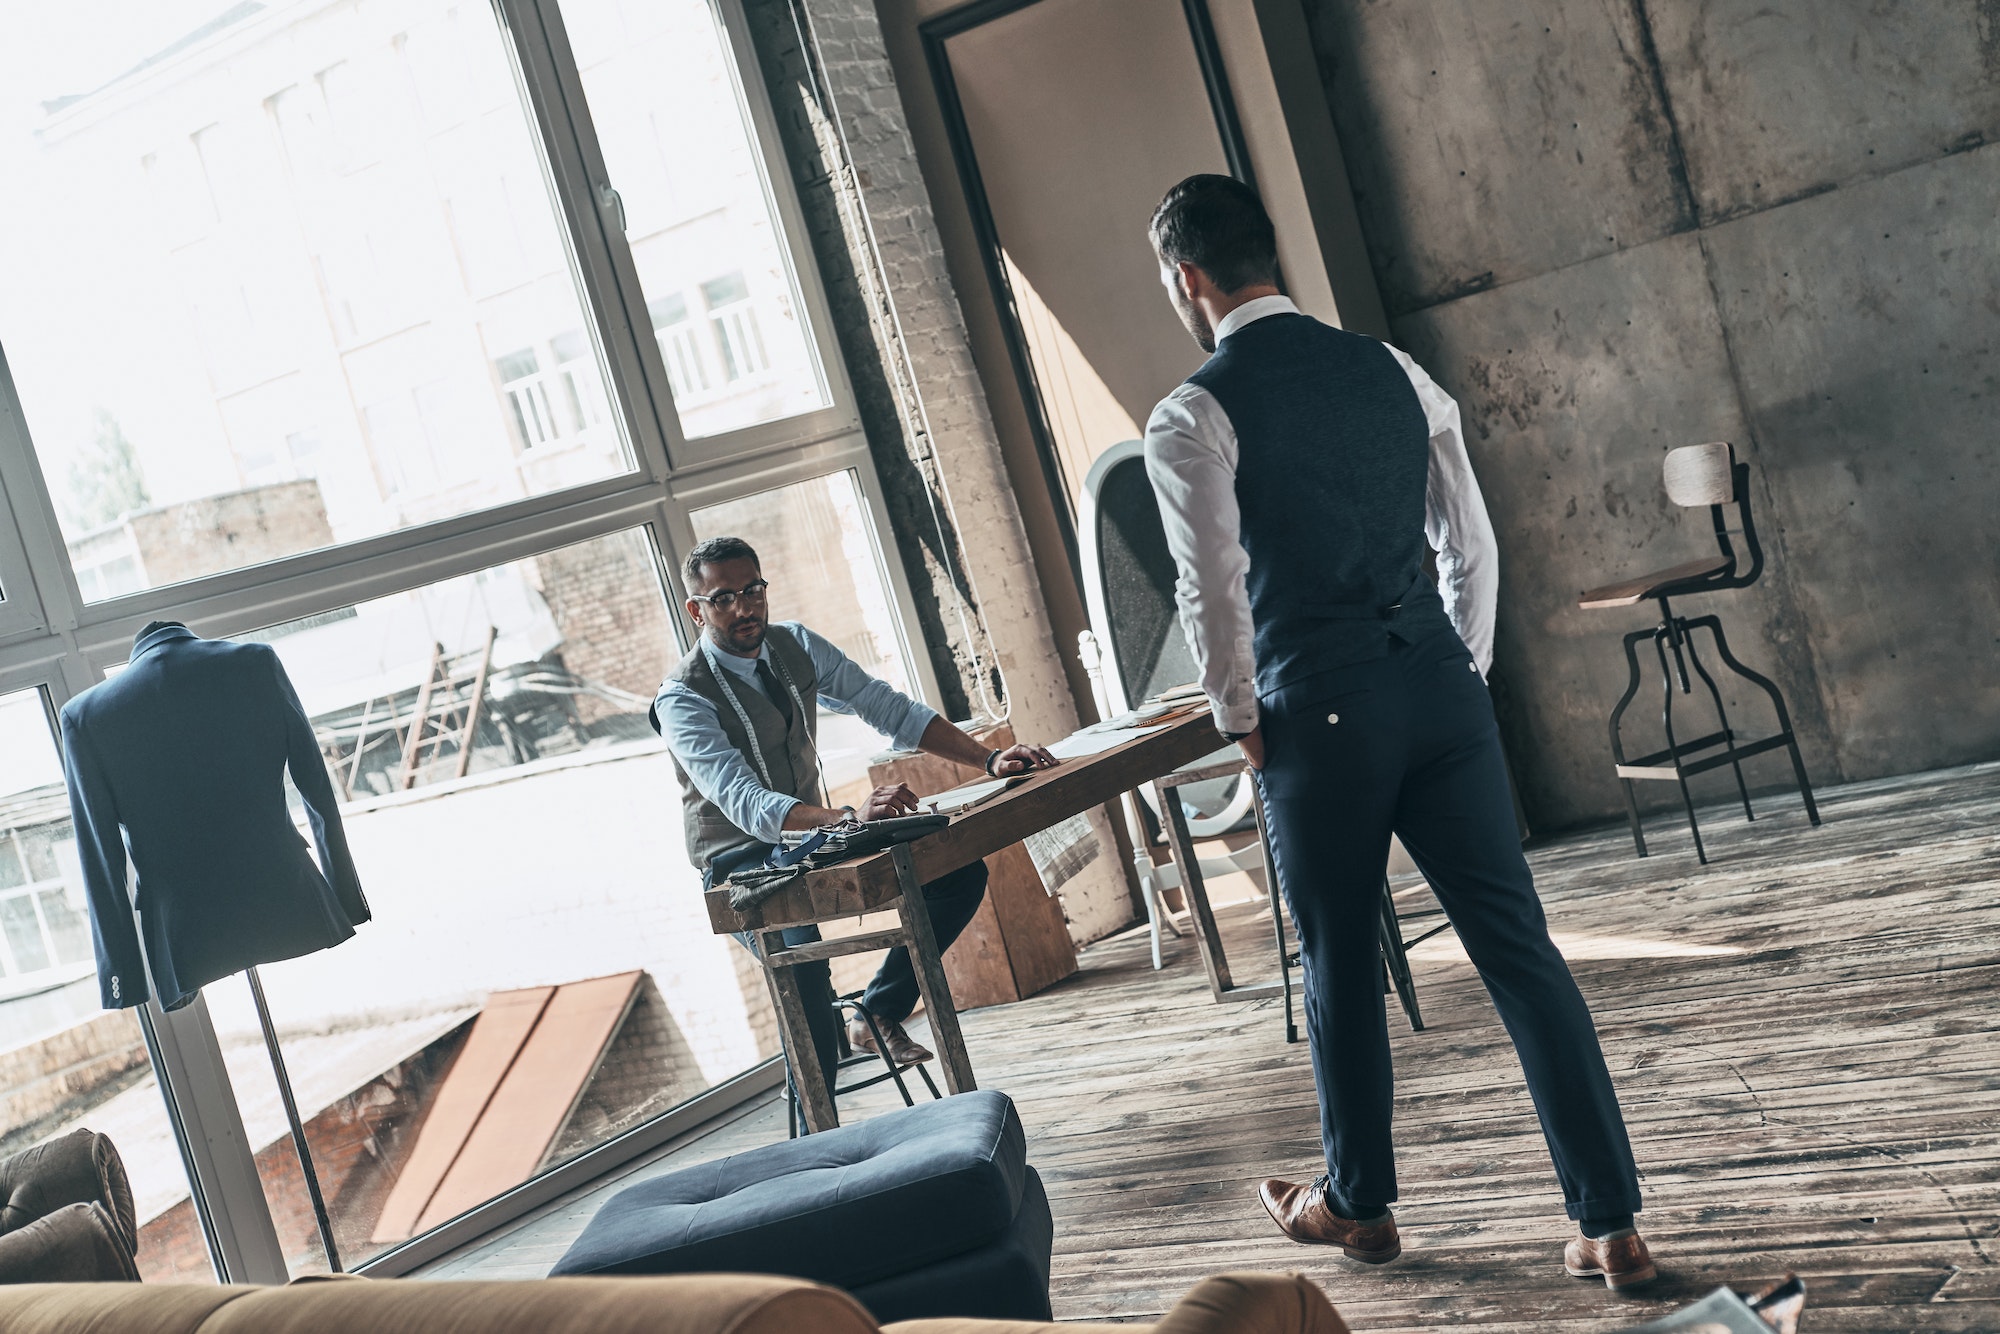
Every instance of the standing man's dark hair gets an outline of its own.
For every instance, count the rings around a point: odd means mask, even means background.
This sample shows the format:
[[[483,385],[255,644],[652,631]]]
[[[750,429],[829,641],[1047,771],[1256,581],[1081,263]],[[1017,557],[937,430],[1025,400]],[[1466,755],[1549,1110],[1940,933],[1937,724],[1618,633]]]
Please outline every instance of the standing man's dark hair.
[[[1278,261],[1274,227],[1259,197],[1251,187],[1227,175],[1203,174],[1189,177],[1171,188],[1155,211],[1149,227],[1149,237],[1158,256],[1166,267],[1190,262],[1203,270],[1222,292],[1232,293],[1247,287],[1278,284]]]
[[[719,536],[699,543],[687,553],[682,571],[687,588],[690,592],[698,591],[701,581],[701,571],[704,566],[721,564],[732,560],[747,559],[762,565],[758,555],[748,542],[741,538],[732,536]]]

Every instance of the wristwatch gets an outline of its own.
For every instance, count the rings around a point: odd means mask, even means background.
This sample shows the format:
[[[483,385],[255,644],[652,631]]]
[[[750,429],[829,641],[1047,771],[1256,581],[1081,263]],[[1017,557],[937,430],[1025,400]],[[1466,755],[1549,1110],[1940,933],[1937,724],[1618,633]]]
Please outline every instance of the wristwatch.
[[[1221,735],[1227,740],[1233,742],[1239,742],[1251,734],[1250,730],[1243,732],[1222,732]]]

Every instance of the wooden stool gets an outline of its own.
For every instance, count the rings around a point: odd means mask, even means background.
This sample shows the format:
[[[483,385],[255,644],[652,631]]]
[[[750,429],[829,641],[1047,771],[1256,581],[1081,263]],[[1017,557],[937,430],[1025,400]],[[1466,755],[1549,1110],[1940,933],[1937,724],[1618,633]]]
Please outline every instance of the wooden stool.
[[[1726,764],[1732,767],[1747,819],[1755,820],[1740,761],[1780,747],[1787,749],[1808,817],[1815,827],[1821,822],[1784,699],[1775,683],[1739,662],[1730,651],[1720,621],[1712,614],[1689,618],[1674,614],[1669,597],[1750,587],[1762,574],[1763,556],[1750,514],[1748,464],[1736,461],[1730,443],[1716,442],[1670,450],[1664,462],[1664,487],[1671,501],[1686,507],[1709,505],[1719,554],[1583,593],[1579,604],[1585,609],[1624,608],[1648,600],[1658,601],[1660,619],[1655,628],[1630,632],[1622,640],[1630,674],[1627,688],[1609,716],[1611,751],[1639,857],[1648,855],[1632,781],[1673,781],[1678,783],[1699,862],[1707,862],[1686,779]],[[1767,693],[1776,714],[1777,732],[1757,741],[1741,741],[1728,721],[1719,687],[1696,653],[1693,631],[1707,630],[1725,667]],[[1621,719],[1642,684],[1636,644],[1652,639],[1662,674],[1666,749],[1628,760],[1620,736]],[[1682,696],[1691,694],[1690,666],[1705,684],[1715,706],[1719,730],[1687,741],[1677,741],[1673,713],[1676,683]],[[1749,559],[1742,569],[1731,536],[1741,537]],[[1724,506],[1735,505],[1740,527],[1730,530]]]

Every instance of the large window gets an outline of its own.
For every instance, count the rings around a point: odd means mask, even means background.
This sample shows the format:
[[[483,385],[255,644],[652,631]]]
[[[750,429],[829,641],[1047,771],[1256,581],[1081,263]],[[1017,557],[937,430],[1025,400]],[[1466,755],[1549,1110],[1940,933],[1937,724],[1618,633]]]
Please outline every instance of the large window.
[[[287,5],[86,0],[14,14],[0,52],[0,253],[34,258],[0,271],[0,1033],[102,1032],[106,1074],[85,1100],[0,1128],[8,1143],[30,1142],[85,1117],[118,1140],[141,1200],[141,1265],[150,1278],[211,1276],[204,1250],[236,1281],[273,1282],[327,1265],[246,983],[230,977],[172,1015],[147,1007],[156,1076],[131,1014],[101,1014],[47,709],[104,679],[153,617],[274,646],[314,723],[375,917],[341,947],[260,969],[342,1263],[395,1274],[657,1143],[709,1108],[774,1086],[775,1024],[749,954],[710,931],[680,839],[678,782],[645,711],[688,634],[672,569],[698,532],[740,530],[769,551],[776,597],[905,690],[931,696],[929,663],[911,652],[909,595],[881,540],[884,510],[737,0],[301,0]],[[859,775],[879,742],[831,722],[826,741],[835,782]],[[501,1076],[487,1089],[472,1076],[497,1051]]]
[[[310,2],[270,11],[165,0],[141,27],[156,49],[125,39],[127,8],[94,3],[33,7],[13,17],[0,71],[18,113],[0,125],[0,170],[11,185],[0,218],[0,253],[37,259],[0,266],[0,333],[87,601],[96,600],[452,517],[626,472],[635,462],[610,409],[561,227],[493,10],[479,4],[432,0],[389,6]]]
[[[624,225],[687,437],[708,437],[810,412],[831,402],[811,328],[725,44],[707,0],[568,0],[562,9],[610,177],[622,200]]]
[[[356,1263],[614,1137],[773,1054],[775,1028],[765,987],[740,946],[707,930],[699,876],[686,857],[671,758],[645,717],[658,684],[677,656],[653,544],[644,532],[623,532],[360,604],[342,618],[260,634],[279,653],[312,721],[342,800],[343,823],[374,918],[335,949],[260,968],[344,1263]],[[268,1193],[294,1273],[321,1267],[319,1243],[246,986],[234,980],[207,993]],[[485,1087],[495,1044],[507,1044],[506,1076]]]

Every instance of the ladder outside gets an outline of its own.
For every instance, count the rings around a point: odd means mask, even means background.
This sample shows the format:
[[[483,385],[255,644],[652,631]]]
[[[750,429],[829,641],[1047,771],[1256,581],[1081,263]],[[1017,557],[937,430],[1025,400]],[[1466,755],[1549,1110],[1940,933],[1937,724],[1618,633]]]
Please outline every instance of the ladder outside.
[[[455,757],[454,778],[467,775],[498,632],[491,626],[483,648],[475,653],[448,656],[442,644],[435,644],[428,677],[420,689],[405,739],[402,765],[396,788],[411,790],[429,770]],[[456,743],[455,756],[443,754],[450,743]]]

